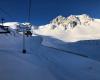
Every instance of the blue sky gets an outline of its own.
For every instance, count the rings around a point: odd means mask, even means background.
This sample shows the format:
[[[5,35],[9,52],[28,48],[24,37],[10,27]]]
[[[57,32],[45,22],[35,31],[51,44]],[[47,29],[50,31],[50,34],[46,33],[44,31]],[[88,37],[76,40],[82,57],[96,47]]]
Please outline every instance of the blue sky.
[[[78,15],[81,14],[88,14],[93,17],[98,18],[100,18],[100,0],[32,0],[31,16],[31,21],[29,21],[35,25],[41,25],[49,23],[52,19],[59,15],[62,15],[67,17],[68,16],[72,14]],[[0,18],[4,17],[6,21],[12,21],[25,22],[27,21],[28,11],[28,0],[0,0],[0,8],[1,8],[6,11],[9,15],[5,15],[0,9]]]

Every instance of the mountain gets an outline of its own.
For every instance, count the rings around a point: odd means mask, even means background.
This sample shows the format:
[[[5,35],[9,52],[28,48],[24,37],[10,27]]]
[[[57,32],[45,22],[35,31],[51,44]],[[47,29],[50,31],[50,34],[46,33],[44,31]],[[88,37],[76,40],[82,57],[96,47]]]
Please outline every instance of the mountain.
[[[100,34],[99,36],[100,28],[100,20],[98,19],[91,18],[91,17],[85,14],[81,14],[83,15],[72,15],[66,18],[65,17],[59,16],[54,19],[50,22],[51,23],[43,26],[40,26],[39,29],[35,30],[36,33],[42,35],[54,37],[65,42],[74,42],[82,40],[91,40],[89,39],[93,40],[100,39]]]
[[[87,25],[85,26],[90,25],[88,24],[94,20],[94,19],[85,14],[81,14],[83,15],[70,15],[70,16],[66,18],[62,16],[59,16],[52,20],[51,23],[52,25],[61,26],[65,29],[72,28],[78,25]]]

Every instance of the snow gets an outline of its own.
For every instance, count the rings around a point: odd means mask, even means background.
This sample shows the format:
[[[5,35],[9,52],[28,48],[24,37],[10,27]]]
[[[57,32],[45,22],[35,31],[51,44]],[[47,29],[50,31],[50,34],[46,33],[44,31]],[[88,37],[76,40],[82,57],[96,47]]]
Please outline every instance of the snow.
[[[82,79],[88,80],[93,80],[91,79],[99,80],[100,78],[99,76],[100,72],[100,68],[99,70],[100,64],[100,63],[96,61],[86,58],[85,58],[67,53],[57,50],[43,46],[41,44],[42,37],[38,36],[32,37],[26,37],[26,42],[27,54],[22,54],[21,52],[22,48],[21,43],[22,38],[20,35],[16,34],[16,36],[14,36],[9,34],[7,35],[0,35],[0,39],[2,43],[2,45],[0,45],[3,48],[0,48],[0,75],[1,73],[0,78],[2,80],[27,80],[27,79],[31,80],[35,79],[36,80],[67,80],[65,79],[72,80],[84,80]],[[92,76],[94,77],[89,77]]]
[[[91,29],[89,28],[90,26],[87,26],[81,24],[81,26],[76,26],[73,28],[68,29],[68,31],[61,28],[58,28],[62,26],[57,27],[54,29],[51,27],[52,23],[42,26],[38,29],[33,28],[33,36],[29,37],[25,37],[25,46],[27,53],[25,54],[22,53],[22,45],[23,35],[13,30],[15,34],[11,33],[12,34],[0,34],[0,80],[100,80],[100,65],[99,52],[100,45],[99,47],[100,42],[98,39],[98,41],[95,39],[95,42],[94,39],[95,38],[100,39],[99,38],[99,29],[97,26],[98,23],[99,25],[99,21],[97,19],[95,26],[91,26],[92,27]],[[75,38],[68,36],[69,34],[70,36],[73,32],[74,36],[76,34],[77,36],[82,35],[83,35],[83,37]],[[91,41],[86,41],[89,39],[91,39]],[[69,40],[65,40],[69,38],[67,37],[70,37]],[[86,36],[88,33],[90,36]],[[82,54],[82,55],[76,54],[78,53]],[[95,52],[97,54],[92,54]],[[93,38],[92,36],[93,34],[94,36]],[[83,55],[87,55],[85,56],[81,56]],[[15,27],[15,25],[12,26]],[[69,50],[71,51],[66,51]],[[88,31],[89,29],[89,33]],[[92,31],[93,29],[93,33]],[[98,36],[97,34],[98,32]]]
[[[100,78],[99,73],[100,75],[100,68],[99,70],[100,64],[98,61],[97,61],[87,58],[86,58],[72,54],[61,51],[47,47],[46,47],[42,45],[41,46],[42,38],[41,36],[27,37],[26,38],[26,44],[27,54],[22,54],[21,49],[22,51],[21,42],[22,36],[17,34],[16,36],[11,35],[7,34],[9,35],[0,35],[0,39],[2,43],[3,47],[0,45],[3,48],[0,48],[0,79],[3,80],[29,80],[27,79],[32,80],[67,80],[67,79],[70,80],[90,80],[94,79],[95,80],[99,80]],[[5,39],[4,40],[4,41],[1,40]],[[16,41],[13,41],[14,40]]]
[[[15,36],[8,34],[7,35],[3,34],[3,36],[1,33],[0,38],[0,79],[3,80],[34,80],[32,79],[41,80],[56,80],[55,78],[45,67],[39,66],[35,64],[30,62],[31,61],[28,61],[30,59],[35,58],[33,60],[33,61],[36,60],[36,61],[39,59],[35,59],[36,57],[34,58],[34,53],[32,58],[30,54],[31,54],[31,52],[28,56],[28,54],[24,55],[22,53],[22,36],[21,36],[17,34]],[[28,59],[27,61],[27,59],[24,58],[28,58]]]

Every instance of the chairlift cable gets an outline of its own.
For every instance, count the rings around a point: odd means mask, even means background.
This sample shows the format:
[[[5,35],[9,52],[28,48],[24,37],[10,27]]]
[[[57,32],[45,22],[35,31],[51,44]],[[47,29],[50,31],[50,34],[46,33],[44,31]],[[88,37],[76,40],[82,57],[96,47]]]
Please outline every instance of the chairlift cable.
[[[31,10],[31,0],[27,0],[29,1],[28,12],[28,14],[27,21],[30,22]],[[26,51],[25,42],[25,31],[23,29],[23,48],[22,53],[26,54],[24,53],[28,52]]]
[[[33,1],[29,0],[28,12],[28,20],[27,18],[28,22],[30,22],[31,12],[31,2]]]
[[[5,15],[11,18],[13,18],[9,13],[4,10],[5,9],[0,8],[0,12],[4,13]]]

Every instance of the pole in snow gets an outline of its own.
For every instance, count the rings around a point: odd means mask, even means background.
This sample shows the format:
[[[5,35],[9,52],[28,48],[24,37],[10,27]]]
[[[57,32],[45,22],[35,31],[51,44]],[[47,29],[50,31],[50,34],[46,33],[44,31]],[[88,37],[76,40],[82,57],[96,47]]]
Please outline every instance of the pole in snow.
[[[2,18],[1,21],[2,21],[2,25],[3,27],[4,20],[6,20]]]
[[[25,42],[25,30],[23,28],[23,48],[22,53],[26,54],[24,53],[26,53]]]

